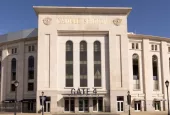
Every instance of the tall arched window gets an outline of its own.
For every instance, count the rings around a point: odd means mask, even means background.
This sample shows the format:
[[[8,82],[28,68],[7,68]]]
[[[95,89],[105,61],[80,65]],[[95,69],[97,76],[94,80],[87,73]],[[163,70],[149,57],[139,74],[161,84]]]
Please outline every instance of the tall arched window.
[[[159,86],[158,88],[159,84],[158,86],[158,59],[156,55],[153,55],[152,58],[152,62],[153,76],[154,86],[154,90],[158,90]]]
[[[13,58],[11,62],[11,80],[14,80],[12,81],[16,80],[16,63],[17,63],[15,58]]]
[[[85,41],[81,41],[80,44],[80,87],[87,87],[87,43]]]
[[[66,87],[73,87],[73,45],[72,41],[67,41],[66,44]]]
[[[133,66],[133,75],[134,85],[134,89],[140,89],[139,75],[139,56],[137,54],[133,54],[132,58]]]
[[[101,45],[99,41],[95,41],[94,44],[94,87],[101,87]]]
[[[28,79],[34,79],[34,57],[33,56],[29,56],[28,61]]]

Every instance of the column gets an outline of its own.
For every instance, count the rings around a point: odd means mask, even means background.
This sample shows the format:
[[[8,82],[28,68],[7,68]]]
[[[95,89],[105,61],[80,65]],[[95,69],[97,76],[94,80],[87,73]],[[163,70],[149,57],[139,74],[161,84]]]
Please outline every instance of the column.
[[[17,79],[16,77],[17,81],[18,79],[19,85],[17,89],[17,100],[22,100],[23,98],[24,93],[24,89],[25,85],[28,85],[23,83],[24,79],[27,79],[24,77],[24,73],[25,63],[24,64],[25,59],[24,57],[26,56],[24,54],[25,50],[25,43],[23,42],[21,42],[19,43],[18,52],[17,67]]]
[[[90,98],[89,96],[89,111],[90,113],[93,112],[93,98]]]
[[[79,103],[77,102],[79,102],[78,98],[75,97],[75,113],[78,113],[79,109]]]
[[[152,100],[153,102],[152,97],[152,93],[153,89],[151,88],[153,88],[152,83],[153,83],[152,76],[152,58],[149,54],[150,48],[149,39],[143,39],[143,45],[142,43],[143,53],[143,72],[144,72],[143,74],[144,78],[143,76],[143,81],[145,86],[144,87],[145,99],[146,107],[146,111],[150,111],[154,110],[152,108]]]
[[[161,112],[162,110],[163,112],[163,101],[160,101]]]
[[[141,100],[141,111],[144,111],[144,100]]]
[[[94,50],[93,46],[93,42],[89,41],[87,43],[87,59],[88,63],[87,61],[87,66],[88,74],[87,72],[88,76],[87,75],[88,79],[87,77],[88,82],[86,83],[88,83],[88,87],[90,88],[94,87],[94,56],[93,52]]]
[[[161,41],[161,49],[160,47],[161,55],[161,59],[160,57],[161,61],[162,73],[162,93],[164,94],[164,98],[167,100],[167,90],[165,85],[165,81],[167,80],[170,81],[169,66],[169,61],[168,50],[167,43],[165,41]],[[168,107],[167,102],[166,100],[165,103],[165,110],[169,110],[167,109]],[[170,93],[170,90],[169,91]]]
[[[6,84],[7,78],[8,77],[10,76],[7,76],[7,74],[8,68],[7,70],[8,66],[7,68],[8,63],[7,56],[8,56],[8,52],[7,45],[5,45],[2,49],[2,54],[1,69],[1,96],[0,97],[1,97],[0,101],[2,101],[6,99],[6,94],[7,92],[6,85],[10,85],[8,84]]]
[[[80,57],[79,42],[73,42],[73,76],[74,74],[73,81],[73,87],[76,88],[80,87],[80,58],[78,57]]]

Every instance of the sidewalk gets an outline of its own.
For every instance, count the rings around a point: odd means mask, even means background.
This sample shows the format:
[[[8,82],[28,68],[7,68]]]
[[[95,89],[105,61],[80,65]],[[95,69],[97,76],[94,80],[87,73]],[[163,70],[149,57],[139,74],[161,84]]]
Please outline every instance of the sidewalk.
[[[128,115],[128,112],[122,113],[114,113],[116,114],[112,113],[104,113],[100,112],[102,113],[44,113],[44,115]],[[131,115],[166,115],[169,113],[165,112],[131,112]],[[17,113],[17,115],[42,115],[42,113]],[[14,113],[0,113],[0,115],[14,115]]]

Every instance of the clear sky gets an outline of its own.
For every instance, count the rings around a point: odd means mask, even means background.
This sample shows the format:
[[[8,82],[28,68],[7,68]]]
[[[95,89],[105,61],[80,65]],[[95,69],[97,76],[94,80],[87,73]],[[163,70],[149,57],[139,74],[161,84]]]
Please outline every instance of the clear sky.
[[[105,7],[132,7],[132,10],[128,18],[128,32],[133,32],[139,34],[155,35],[156,36],[169,37],[170,39],[170,0],[0,0],[0,35],[3,34],[10,32],[13,32],[25,29],[33,28],[37,28],[37,17],[32,7],[33,6],[91,6],[96,7],[100,6]]]

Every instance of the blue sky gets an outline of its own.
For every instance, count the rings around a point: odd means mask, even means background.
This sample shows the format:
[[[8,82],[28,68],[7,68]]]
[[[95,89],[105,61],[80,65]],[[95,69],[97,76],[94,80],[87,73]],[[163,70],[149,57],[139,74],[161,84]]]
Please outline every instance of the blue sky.
[[[0,35],[3,34],[10,32],[13,32],[25,29],[33,28],[37,28],[37,17],[32,7],[33,6],[92,6],[96,7],[100,6],[107,7],[132,7],[132,10],[128,18],[128,31],[130,32],[134,32],[138,34],[142,34],[153,35],[157,36],[168,37],[170,38],[170,0],[1,0],[0,5]]]

